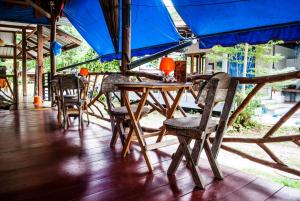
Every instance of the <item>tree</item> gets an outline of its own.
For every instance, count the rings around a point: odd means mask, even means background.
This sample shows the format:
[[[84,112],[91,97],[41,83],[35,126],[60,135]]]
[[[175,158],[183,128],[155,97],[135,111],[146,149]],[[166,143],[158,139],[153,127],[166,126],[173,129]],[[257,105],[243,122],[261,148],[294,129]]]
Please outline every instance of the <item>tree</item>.
[[[259,59],[263,60],[265,64],[276,63],[282,59],[284,59],[282,55],[277,53],[273,55],[274,54],[270,54],[272,50],[274,45],[278,45],[283,43],[283,41],[269,41],[268,43],[264,44],[257,45],[239,44],[232,47],[230,47],[214,46],[211,50],[206,56],[210,61],[217,62],[226,59],[231,63],[240,64],[244,64],[244,60],[241,60],[240,57],[241,55],[245,55],[245,49],[248,49],[246,59],[248,62],[246,63],[252,62],[253,59]],[[264,68],[264,66],[256,66],[255,73],[257,75],[256,73],[257,69]]]

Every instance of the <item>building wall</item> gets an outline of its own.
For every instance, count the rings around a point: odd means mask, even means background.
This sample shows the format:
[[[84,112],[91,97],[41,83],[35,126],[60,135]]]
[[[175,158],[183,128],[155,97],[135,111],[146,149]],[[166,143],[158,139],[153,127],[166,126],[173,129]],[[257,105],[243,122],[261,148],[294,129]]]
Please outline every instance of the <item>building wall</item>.
[[[274,64],[275,68],[276,69],[280,70],[284,68],[288,67],[287,64],[287,60],[288,58],[292,58],[295,57],[294,50],[292,49],[280,46],[275,46],[275,54],[280,54],[285,57],[284,58],[278,62]]]
[[[281,70],[288,67],[294,67],[297,69],[299,69],[300,65],[300,58],[295,58],[295,53],[294,49],[288,48],[281,46],[276,45],[274,51],[275,49],[275,54],[279,54],[283,56],[284,58],[274,64],[274,69],[277,70]],[[273,63],[267,63],[261,59],[257,59],[256,62],[256,66],[257,68],[262,67],[267,68],[271,68],[273,67]],[[269,54],[272,55],[274,54],[272,49]]]

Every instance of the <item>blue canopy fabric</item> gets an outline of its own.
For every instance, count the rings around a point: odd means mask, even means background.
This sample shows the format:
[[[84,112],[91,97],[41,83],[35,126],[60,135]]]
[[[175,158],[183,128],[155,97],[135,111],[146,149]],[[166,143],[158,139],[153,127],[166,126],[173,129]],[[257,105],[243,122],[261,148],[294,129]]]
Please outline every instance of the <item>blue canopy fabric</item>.
[[[33,8],[29,6],[28,7],[24,6],[19,6],[10,4],[6,2],[1,2],[0,0],[0,20],[2,21],[19,22],[23,23],[42,24],[48,24],[50,23],[48,19],[46,17],[42,16],[36,16]]]
[[[300,34],[299,30],[300,24],[300,5],[298,0],[242,0],[172,0],[176,10],[192,31],[200,40],[200,48],[210,48],[215,45],[230,46],[240,43],[247,43],[254,44],[265,43],[271,40],[280,40],[291,41],[300,39]]]
[[[168,48],[172,45],[177,44],[182,38],[178,33],[172,21],[166,8],[161,0],[149,0],[146,2],[155,6],[144,6],[140,4],[141,0],[132,0],[131,11],[131,42],[132,56],[150,54],[163,49]],[[122,39],[119,40],[119,52],[115,52],[113,43],[100,5],[98,0],[88,0],[84,1],[80,0],[72,0],[67,2],[64,8],[64,13],[81,35],[100,56],[104,60],[109,60],[120,57],[121,49]],[[120,17],[122,11],[120,7]],[[122,33],[119,34],[121,37]]]

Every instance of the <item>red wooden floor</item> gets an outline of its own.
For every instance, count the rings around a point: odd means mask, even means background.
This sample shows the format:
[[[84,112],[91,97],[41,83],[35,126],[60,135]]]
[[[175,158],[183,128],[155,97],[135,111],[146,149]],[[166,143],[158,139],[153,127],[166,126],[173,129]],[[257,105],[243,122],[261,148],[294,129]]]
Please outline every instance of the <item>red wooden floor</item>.
[[[222,181],[214,180],[205,160],[201,161],[201,170],[208,185],[205,191],[195,189],[190,175],[185,166],[181,165],[175,177],[167,177],[166,172],[170,162],[170,156],[177,146],[172,146],[150,153],[155,169],[152,175],[147,172],[147,167],[136,146],[126,159],[120,158],[121,148],[120,144],[114,149],[109,148],[109,142],[111,134],[110,130],[95,124],[90,124],[80,136],[76,125],[65,133],[57,127],[55,113],[50,110],[22,110],[18,112],[0,112],[0,200],[37,200],[44,201],[49,200],[53,201],[66,200],[115,200],[148,200],[152,201],[171,200],[227,200],[234,201],[239,200],[243,201],[278,200],[300,200],[300,192],[277,184],[268,182],[255,176],[246,174],[227,167],[222,167],[226,178]]]

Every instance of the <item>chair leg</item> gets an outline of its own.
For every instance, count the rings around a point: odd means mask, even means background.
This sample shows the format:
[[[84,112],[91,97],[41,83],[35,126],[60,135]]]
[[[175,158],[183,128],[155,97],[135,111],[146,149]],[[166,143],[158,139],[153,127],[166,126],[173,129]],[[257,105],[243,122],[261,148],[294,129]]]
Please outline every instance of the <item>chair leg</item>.
[[[167,174],[170,175],[174,175],[177,170],[179,165],[182,160],[183,156],[182,145],[180,144],[176,152],[173,154],[171,163],[167,171]],[[190,144],[191,140],[192,139],[188,139],[187,144]]]
[[[195,142],[192,152],[192,156],[195,163],[198,164],[202,150],[203,150],[204,142],[204,140],[195,140]]]
[[[121,120],[119,124],[118,125],[119,134],[122,145],[124,148],[126,137],[125,136],[124,121]]]
[[[89,122],[87,122],[89,126],[90,122],[89,115],[87,111],[86,110],[87,120]]]
[[[211,146],[210,148],[208,137],[205,141],[204,145],[204,149],[205,151],[209,162],[215,177],[219,179],[223,179],[224,178],[217,161],[215,157],[214,159],[211,149]]]
[[[84,129],[84,124],[83,115],[84,113],[81,109],[80,119],[81,117],[81,128]]]
[[[114,124],[114,126],[112,126],[113,131],[112,129],[113,132],[110,144],[110,148],[111,147],[113,148],[115,145],[118,137],[119,131],[118,132],[118,127],[117,125],[119,124],[118,120],[111,120],[113,121],[112,125]]]
[[[65,130],[67,129],[68,125],[68,117],[67,112],[65,106],[63,109],[63,118],[64,118],[63,122],[63,126]]]
[[[79,119],[78,117],[79,121],[79,130],[81,130],[82,126],[82,112],[80,108],[79,109]]]
[[[206,188],[205,187],[203,183],[204,183],[200,173],[200,171],[198,167],[196,165],[191,154],[192,151],[187,143],[188,139],[186,137],[178,136],[179,141],[181,145],[183,153],[187,160],[191,165],[190,169],[192,174],[192,176],[196,186],[202,189]]]

